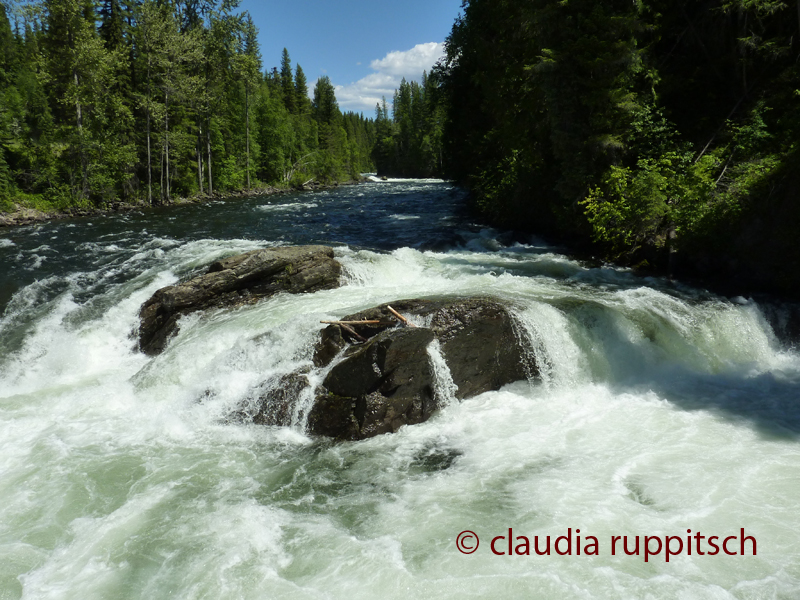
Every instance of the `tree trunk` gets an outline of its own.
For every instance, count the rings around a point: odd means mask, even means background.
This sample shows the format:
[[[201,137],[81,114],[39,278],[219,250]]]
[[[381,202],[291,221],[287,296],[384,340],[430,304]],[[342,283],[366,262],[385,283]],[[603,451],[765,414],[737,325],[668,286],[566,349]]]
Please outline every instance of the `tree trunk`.
[[[170,201],[170,172],[169,139],[168,103],[168,94],[165,92],[165,149],[166,169],[165,186],[167,203]]]
[[[208,183],[209,195],[213,195],[212,165],[211,141],[210,136],[210,116],[207,125],[206,137],[207,143],[207,154],[208,176]]]
[[[163,206],[164,200],[164,162],[165,148],[163,144],[160,144],[160,163],[159,167],[160,175],[160,197],[159,204]]]
[[[76,101],[76,120],[78,133],[79,147],[79,154],[81,166],[81,197],[84,198],[88,195],[88,186],[87,163],[84,149],[83,130],[82,109],[80,101]],[[73,70],[73,75],[76,92],[79,85],[79,78],[77,71]]]
[[[197,143],[196,148],[197,160],[198,174],[199,192],[202,196],[203,192],[203,188],[204,184],[203,179],[203,172],[202,149],[202,127],[199,126]]]
[[[153,204],[152,187],[152,172],[151,149],[151,124],[150,101],[151,97],[150,78],[150,59],[148,55],[147,72],[148,89],[147,96],[146,121],[147,149],[147,164],[148,186],[148,203],[152,206]]]
[[[146,113],[146,124],[147,146],[147,164],[148,186],[148,202],[151,206],[153,205],[152,186],[152,168],[151,151],[150,128],[150,110],[148,105]]]
[[[246,84],[246,131],[246,184],[248,191],[251,187],[250,178],[250,157],[249,134],[249,84]]]

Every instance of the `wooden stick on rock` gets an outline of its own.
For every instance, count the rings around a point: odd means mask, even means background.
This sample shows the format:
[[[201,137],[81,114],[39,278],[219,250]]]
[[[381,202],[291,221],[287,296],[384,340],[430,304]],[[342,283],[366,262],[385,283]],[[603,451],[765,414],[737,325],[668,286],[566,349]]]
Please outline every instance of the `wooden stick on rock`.
[[[362,342],[366,342],[367,340],[359,334],[347,324],[339,323],[339,326],[353,337],[358,340]]]
[[[346,325],[374,325],[387,324],[383,321],[377,320],[364,320],[362,321],[319,321],[323,324]]]
[[[395,316],[407,326],[410,327],[417,327],[412,323],[406,318],[392,308],[391,306],[387,305],[387,309]]]

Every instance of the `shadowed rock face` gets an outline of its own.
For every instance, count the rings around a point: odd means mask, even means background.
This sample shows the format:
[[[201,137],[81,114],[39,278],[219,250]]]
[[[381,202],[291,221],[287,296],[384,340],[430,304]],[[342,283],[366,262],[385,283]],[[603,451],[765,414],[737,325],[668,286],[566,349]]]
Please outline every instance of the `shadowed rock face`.
[[[317,367],[326,367],[344,350],[344,358],[333,366],[319,389],[308,419],[308,432],[346,440],[358,440],[397,430],[403,425],[424,422],[439,408],[434,393],[434,375],[427,348],[437,338],[457,389],[456,397],[462,399],[499,388],[505,384],[524,379],[536,373],[536,365],[526,364],[528,354],[515,333],[508,309],[488,297],[444,300],[401,300],[343,317],[343,321],[379,320],[380,324],[356,324],[351,327],[366,341],[350,345],[356,339],[336,324],[324,329],[315,350],[314,362]],[[388,309],[389,304],[402,314],[428,326],[405,327],[398,324]]]
[[[225,307],[234,307],[252,303],[280,292],[295,293],[313,292],[338,287],[342,267],[334,258],[333,249],[322,246],[298,246],[260,249],[214,262],[205,274],[183,283],[159,289],[140,309],[139,348],[148,355],[155,355],[163,351],[168,341],[178,330],[177,321],[181,316],[200,310]]]
[[[309,415],[309,430],[314,433],[348,439],[360,439],[397,430],[403,425],[423,422],[428,419],[435,409],[432,368],[427,353],[427,347],[434,339],[434,333],[428,328],[405,328],[383,331],[359,347],[355,347],[350,355],[331,369],[323,384],[327,393],[320,393]]]

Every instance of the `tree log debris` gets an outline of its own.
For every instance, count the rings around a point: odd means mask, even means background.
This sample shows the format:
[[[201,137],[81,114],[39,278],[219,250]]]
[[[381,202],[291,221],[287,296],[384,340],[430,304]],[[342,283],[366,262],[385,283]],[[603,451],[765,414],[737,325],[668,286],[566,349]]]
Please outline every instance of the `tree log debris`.
[[[416,326],[403,316],[392,308],[391,306],[387,305],[387,309],[408,327],[416,327]]]
[[[359,325],[365,325],[390,326],[395,324],[393,321],[384,319],[370,320],[364,320],[320,321],[320,323],[330,325],[336,325],[353,338],[361,342],[365,342],[368,340],[358,333],[352,326]],[[415,328],[416,326],[390,306],[386,307],[398,320],[401,323],[408,327]]]
[[[339,326],[345,331],[356,339],[361,342],[367,342],[366,338],[357,333],[353,328],[348,325],[344,323],[339,323]]]
[[[323,324],[346,325],[381,325],[386,324],[386,321],[378,320],[363,320],[361,321],[319,321]]]

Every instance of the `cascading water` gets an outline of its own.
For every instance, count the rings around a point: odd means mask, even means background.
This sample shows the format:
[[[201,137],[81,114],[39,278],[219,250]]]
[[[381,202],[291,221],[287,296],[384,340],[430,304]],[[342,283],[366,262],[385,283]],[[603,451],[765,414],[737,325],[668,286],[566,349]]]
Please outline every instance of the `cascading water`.
[[[800,357],[777,341],[756,302],[727,300],[705,292],[611,268],[591,268],[535,241],[514,243],[498,232],[473,226],[462,211],[461,194],[443,182],[405,180],[374,183],[310,195],[257,198],[0,231],[0,553],[0,598],[9,598],[523,598],[800,598]],[[246,413],[259,393],[296,369],[312,368],[312,345],[325,321],[400,298],[493,295],[512,307],[517,335],[526,341],[540,376],[458,403],[440,348],[428,349],[443,409],[426,423],[355,444],[307,437],[300,427],[309,404],[297,403],[292,427],[265,427],[229,417]],[[347,283],[339,289],[298,296],[281,295],[252,306],[184,317],[177,337],[154,359],[134,351],[138,308],[156,289],[191,275],[220,256],[286,243],[333,243]],[[726,547],[738,554],[688,552],[628,555],[614,536],[655,540],[697,534],[737,538]],[[533,539],[568,535],[572,536],[571,554],[536,555]],[[531,554],[508,556],[508,529],[530,539]],[[455,538],[468,529],[481,539],[475,554],[461,554]],[[598,538],[598,553],[576,555],[577,536]],[[739,557],[741,529],[757,541],[757,551]]]
[[[435,339],[429,345],[427,349],[431,366],[433,371],[434,387],[434,398],[438,407],[443,408],[453,404],[456,400],[456,395],[459,387],[454,382],[447,363],[443,355],[439,341]]]

